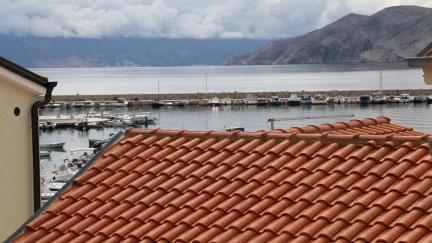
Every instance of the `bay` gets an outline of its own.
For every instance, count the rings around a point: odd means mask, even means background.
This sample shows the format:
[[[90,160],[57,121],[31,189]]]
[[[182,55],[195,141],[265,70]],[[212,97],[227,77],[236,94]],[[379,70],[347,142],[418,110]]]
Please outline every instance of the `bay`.
[[[363,90],[368,89],[379,89],[379,74],[378,70],[382,69],[383,89],[425,89],[429,87],[424,84],[421,69],[415,69],[407,68],[406,64],[353,64],[349,65],[301,65],[247,66],[197,66],[175,67],[132,67],[110,68],[40,68],[31,70],[48,77],[52,81],[58,81],[58,85],[54,90],[54,95],[95,94],[134,94],[138,93],[153,94],[157,93],[157,82],[160,81],[160,93],[193,93],[206,91],[206,73],[207,75],[207,92],[226,92],[291,91]]]

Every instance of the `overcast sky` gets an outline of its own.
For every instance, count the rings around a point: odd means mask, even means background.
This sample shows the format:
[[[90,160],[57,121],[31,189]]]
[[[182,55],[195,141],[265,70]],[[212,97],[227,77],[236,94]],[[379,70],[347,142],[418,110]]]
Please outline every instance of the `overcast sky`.
[[[0,34],[29,35],[51,37],[142,37],[195,38],[275,38],[295,36],[325,25],[349,13],[370,14],[389,6],[402,5],[415,5],[432,7],[432,0],[0,0]]]

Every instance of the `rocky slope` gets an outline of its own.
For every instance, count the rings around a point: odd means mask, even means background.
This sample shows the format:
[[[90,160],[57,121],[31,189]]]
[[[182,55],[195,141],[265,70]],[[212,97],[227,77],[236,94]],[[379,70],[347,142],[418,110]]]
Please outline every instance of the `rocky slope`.
[[[254,52],[236,57],[225,62],[228,65],[292,64],[322,64],[345,63],[386,62],[399,62],[408,56],[414,56],[425,46],[432,41],[432,9],[414,6],[398,6],[384,9],[370,16],[351,14],[345,16],[335,22],[324,27],[301,36],[275,41]]]
[[[36,37],[26,36],[22,37],[7,35],[0,35],[0,55],[26,67],[108,67],[131,66],[174,66],[197,65],[221,65],[225,60],[246,52],[252,51],[265,45],[269,40],[247,39],[165,39],[161,38],[157,39],[143,38],[96,38],[92,39],[78,38],[56,38]]]

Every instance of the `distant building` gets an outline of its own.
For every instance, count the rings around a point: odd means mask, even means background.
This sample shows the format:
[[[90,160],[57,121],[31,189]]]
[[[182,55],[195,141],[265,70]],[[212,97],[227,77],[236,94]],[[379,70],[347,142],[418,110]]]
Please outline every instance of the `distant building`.
[[[412,57],[406,58],[406,60],[409,66],[414,67],[419,67],[423,68],[424,76],[424,80],[426,84],[432,84],[432,41],[428,46],[423,49],[417,56],[418,57]]]
[[[52,90],[57,83],[48,82],[47,78],[38,75],[5,59],[0,57],[0,152],[1,156],[0,163],[0,240],[4,239],[20,226],[40,205],[39,161],[38,124],[38,108],[48,101],[51,95]],[[45,98],[41,97],[43,94]]]
[[[390,122],[389,118],[381,117],[327,124],[268,131],[246,132],[129,129],[123,137],[121,133],[111,141],[112,145],[91,161],[24,225],[7,239],[14,242],[235,242],[432,242],[432,156],[429,152],[432,136]]]

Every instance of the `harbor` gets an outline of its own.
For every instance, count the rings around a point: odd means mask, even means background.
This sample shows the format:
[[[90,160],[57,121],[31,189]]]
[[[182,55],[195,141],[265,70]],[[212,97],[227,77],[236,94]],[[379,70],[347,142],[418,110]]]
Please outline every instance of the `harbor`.
[[[158,94],[137,94],[115,95],[66,95],[54,96],[52,102],[47,105],[46,108],[58,108],[62,107],[71,108],[83,108],[94,107],[98,108],[107,107],[148,106],[155,108],[163,106],[177,106],[181,107],[186,106],[200,105],[204,106],[208,105],[212,106],[225,105],[287,105],[291,106],[300,105],[351,104],[359,103],[364,104],[403,103],[428,103],[432,102],[432,89],[405,89],[401,90],[362,90],[340,91],[280,92],[231,92],[209,93]]]

